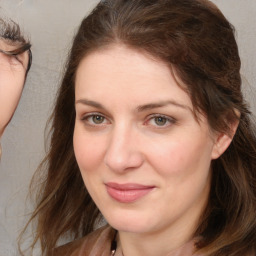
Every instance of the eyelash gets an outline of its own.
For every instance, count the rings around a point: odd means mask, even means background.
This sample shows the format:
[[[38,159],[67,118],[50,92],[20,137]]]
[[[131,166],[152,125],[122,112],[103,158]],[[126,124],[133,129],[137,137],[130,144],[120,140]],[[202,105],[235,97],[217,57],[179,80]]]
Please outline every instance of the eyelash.
[[[157,127],[157,129],[163,129],[168,127],[176,123],[176,119],[173,118],[165,115],[157,114],[151,114],[153,115],[149,115],[146,120],[143,124],[148,125],[155,127]],[[85,122],[86,125],[90,126],[99,127],[107,124],[110,123],[106,117],[100,113],[94,112],[96,113],[90,113],[85,115],[80,119]],[[160,118],[164,120],[165,123],[163,125],[159,125],[155,124],[150,125],[149,122],[153,120],[154,121],[156,121],[156,118]],[[95,123],[92,119],[90,122],[90,118],[94,118],[95,117],[103,118],[103,119],[102,123]],[[108,123],[105,122],[107,121]]]
[[[158,128],[156,129],[163,129],[168,127],[171,126],[171,125],[176,123],[176,119],[173,118],[165,115],[157,114],[153,114],[151,115],[147,118],[147,119],[145,123],[147,124],[151,121],[153,120],[155,123],[156,118],[160,118],[164,119],[167,123],[168,124],[164,123],[163,125],[151,125]]]
[[[96,113],[90,113],[85,115],[80,119],[85,122],[86,125],[91,126],[99,127],[100,126],[105,125],[104,121],[108,119],[103,115],[100,113],[94,112]],[[90,118],[94,118],[92,117],[99,117],[104,119],[103,123],[97,124],[92,121],[89,121]]]

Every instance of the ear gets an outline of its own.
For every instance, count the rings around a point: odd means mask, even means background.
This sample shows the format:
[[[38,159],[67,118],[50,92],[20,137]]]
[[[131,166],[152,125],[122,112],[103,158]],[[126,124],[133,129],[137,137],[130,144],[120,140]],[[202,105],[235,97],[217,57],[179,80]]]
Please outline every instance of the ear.
[[[234,114],[232,119],[231,118],[227,118],[229,125],[229,132],[225,133],[219,133],[215,134],[215,138],[214,139],[215,141],[212,152],[212,159],[216,159],[218,158],[224,153],[231,143],[236,132],[237,128],[239,124],[239,120],[240,114],[241,113],[236,110],[234,110],[234,113],[236,117],[235,119],[234,116]]]

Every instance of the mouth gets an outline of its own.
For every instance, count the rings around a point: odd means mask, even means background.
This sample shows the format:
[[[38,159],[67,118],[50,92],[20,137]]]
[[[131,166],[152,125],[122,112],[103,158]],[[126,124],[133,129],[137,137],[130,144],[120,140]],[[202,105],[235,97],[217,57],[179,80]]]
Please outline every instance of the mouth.
[[[120,184],[111,182],[105,184],[106,186],[107,191],[110,197],[119,202],[124,203],[131,203],[136,201],[140,199],[145,196],[152,191],[155,187],[155,186],[148,185],[150,186],[133,183]]]

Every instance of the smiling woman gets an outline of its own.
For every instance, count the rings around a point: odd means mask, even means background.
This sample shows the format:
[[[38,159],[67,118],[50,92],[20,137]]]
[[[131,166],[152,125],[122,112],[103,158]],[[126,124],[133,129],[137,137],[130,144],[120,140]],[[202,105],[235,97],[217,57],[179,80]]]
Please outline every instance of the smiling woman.
[[[150,251],[157,249],[153,255],[166,253],[174,249],[190,239],[199,217],[207,202],[210,185],[210,167],[211,159],[218,157],[226,148],[229,143],[225,143],[224,148],[221,142],[216,143],[217,138],[211,133],[205,117],[201,116],[199,123],[192,112],[193,106],[188,94],[178,86],[167,65],[159,61],[153,60],[141,53],[121,45],[113,45],[108,49],[93,53],[84,58],[78,67],[75,83],[75,99],[86,98],[100,103],[103,108],[78,103],[76,107],[76,119],[74,133],[74,151],[85,185],[97,206],[110,225],[119,230],[118,235],[124,251],[127,246],[127,255],[136,255],[131,249],[130,233],[132,232],[138,241],[143,233],[147,238],[147,244],[152,238]],[[160,234],[156,240],[154,233],[164,232],[167,238],[165,246]],[[158,248],[155,243],[162,239],[162,249]],[[141,255],[149,255],[147,251],[140,251]],[[170,244],[168,239],[176,242]],[[182,230],[182,235],[176,236]]]
[[[100,2],[90,15],[83,20],[74,41],[52,117],[52,133],[50,150],[38,172],[47,171],[45,181],[39,191],[38,204],[31,219],[37,222],[36,236],[32,246],[40,239],[43,255],[68,255],[163,256],[191,255],[216,256],[254,256],[256,251],[256,172],[256,146],[255,129],[250,120],[250,113],[246,106],[241,92],[240,61],[233,28],[219,10],[211,2],[204,0],[151,0],[109,0]],[[75,242],[56,248],[60,238],[69,236]],[[103,217],[108,224],[94,231]]]

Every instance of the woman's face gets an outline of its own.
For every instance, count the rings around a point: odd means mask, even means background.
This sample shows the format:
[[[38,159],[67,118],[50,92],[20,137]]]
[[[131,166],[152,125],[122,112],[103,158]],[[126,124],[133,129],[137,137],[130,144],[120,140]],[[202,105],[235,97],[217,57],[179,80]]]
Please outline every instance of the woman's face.
[[[74,149],[84,182],[92,198],[108,222],[115,228],[121,231],[141,233],[148,233],[175,228],[177,235],[184,230],[193,230],[207,202],[211,180],[210,167],[211,160],[216,156],[214,138],[210,131],[205,117],[200,116],[200,121],[196,121],[192,111],[193,107],[190,98],[187,93],[178,86],[169,69],[165,64],[139,52],[120,45],[116,45],[90,54],[82,60],[78,68],[75,85],[76,117],[74,136]]]

